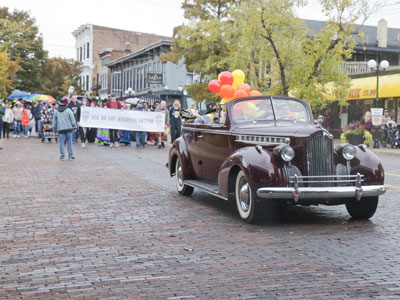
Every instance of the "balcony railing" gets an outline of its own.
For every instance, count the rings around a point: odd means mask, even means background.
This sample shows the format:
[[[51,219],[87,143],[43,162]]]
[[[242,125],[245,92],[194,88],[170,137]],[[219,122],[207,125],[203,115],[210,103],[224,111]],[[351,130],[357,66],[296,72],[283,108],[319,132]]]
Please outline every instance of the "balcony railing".
[[[370,70],[367,65],[369,63],[365,62],[346,62],[340,65],[341,69],[341,70],[344,74],[351,75],[362,74],[375,72]],[[399,69],[400,71],[400,66],[390,66],[385,70],[392,70]]]

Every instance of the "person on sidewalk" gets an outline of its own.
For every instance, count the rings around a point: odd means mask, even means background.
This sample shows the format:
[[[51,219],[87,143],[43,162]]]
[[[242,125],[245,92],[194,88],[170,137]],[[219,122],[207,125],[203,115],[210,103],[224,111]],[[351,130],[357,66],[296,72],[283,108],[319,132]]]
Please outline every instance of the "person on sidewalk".
[[[23,114],[21,119],[21,123],[23,130],[25,139],[26,138],[28,138],[28,128],[30,119],[29,115],[28,108],[26,108],[23,110]]]
[[[118,101],[116,100],[116,96],[115,94],[111,94],[111,100],[107,101],[104,107],[104,108],[111,109],[119,109],[123,110],[123,108],[122,104]],[[118,129],[109,129],[110,139],[110,147],[113,148],[119,147],[119,145],[117,141],[118,139]]]
[[[9,138],[9,134],[10,124],[14,123],[13,122],[13,113],[9,106],[10,106],[9,102],[6,102],[5,105],[5,113],[3,117],[2,116],[3,126],[3,137],[4,139],[7,135],[7,138]],[[0,133],[1,135],[1,131]]]
[[[145,140],[146,132],[140,131],[135,131],[136,143],[136,145],[137,149],[141,148],[145,148],[146,142]],[[135,110],[136,111],[144,111],[145,109],[142,102],[138,102],[136,107]]]
[[[5,114],[6,110],[6,108],[5,104],[1,102],[0,111],[0,140],[1,138],[1,133],[3,129],[3,118]]]
[[[14,138],[17,137],[19,138],[20,137],[21,125],[21,121],[23,113],[23,109],[20,101],[17,101],[14,108],[13,109],[14,128]]]
[[[181,133],[182,119],[181,121],[180,115],[180,111],[181,105],[179,100],[175,100],[173,104],[173,106],[170,110],[170,112],[169,116],[170,120],[169,125],[170,123],[171,143],[172,143],[178,138],[180,137]]]
[[[81,145],[82,147],[86,147],[86,144],[87,128],[81,127],[80,123],[81,115],[81,108],[83,108],[87,107],[87,98],[84,98],[83,97],[81,106],[78,109],[79,113],[77,113],[76,118],[77,124],[79,128],[79,134],[81,141]]]
[[[38,101],[40,102],[36,104],[32,111],[35,120],[37,133],[38,133],[38,137],[41,138],[43,134],[42,131],[42,112],[44,108],[43,103],[43,101]]]
[[[158,133],[158,149],[165,148],[165,147],[163,139],[167,133],[166,130],[167,130],[167,126],[169,123],[169,113],[166,107],[166,101],[162,100],[164,101],[161,101],[159,106],[154,110],[157,112],[163,112],[165,115],[165,127],[164,132],[162,132]]]
[[[78,119],[80,119],[81,110],[81,106],[77,101],[77,96],[75,95],[73,95],[71,99],[71,101],[68,106],[72,111],[74,115],[76,123],[77,121],[78,123]],[[77,132],[73,134],[73,143],[75,143],[79,136],[80,131],[77,131]]]
[[[51,138],[55,137],[55,134],[52,129],[53,118],[55,111],[55,104],[54,104],[49,101],[48,101],[46,106],[42,111],[42,119],[43,133],[42,137],[41,142],[44,143],[46,138],[48,138],[49,143],[51,143]]]
[[[55,111],[53,119],[53,131],[58,133],[58,140],[60,148],[60,160],[64,161],[65,155],[65,142],[67,146],[69,160],[74,160],[75,158],[73,154],[72,141],[72,134],[77,131],[77,126],[74,115],[71,109],[67,107],[65,102],[60,102],[58,109]]]

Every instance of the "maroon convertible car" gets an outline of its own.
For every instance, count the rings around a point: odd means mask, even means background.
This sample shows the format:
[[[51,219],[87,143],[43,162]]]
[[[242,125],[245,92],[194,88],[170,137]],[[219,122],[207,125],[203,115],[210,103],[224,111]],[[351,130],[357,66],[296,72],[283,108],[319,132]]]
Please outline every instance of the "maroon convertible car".
[[[262,96],[232,100],[225,104],[225,110],[219,109],[219,118],[215,117],[212,124],[183,123],[182,136],[175,141],[170,151],[168,164],[170,175],[176,177],[176,184],[179,194],[190,196],[196,188],[226,200],[235,199],[238,212],[241,220],[252,224],[256,219],[267,216],[266,211],[274,214],[279,212],[281,207],[286,204],[299,205],[334,205],[345,204],[348,212],[354,219],[367,219],[373,216],[377,208],[379,196],[385,193],[384,178],[384,170],[378,157],[363,145],[354,146],[349,144],[342,144],[334,148],[332,135],[313,120],[310,104],[303,100],[286,97]]]

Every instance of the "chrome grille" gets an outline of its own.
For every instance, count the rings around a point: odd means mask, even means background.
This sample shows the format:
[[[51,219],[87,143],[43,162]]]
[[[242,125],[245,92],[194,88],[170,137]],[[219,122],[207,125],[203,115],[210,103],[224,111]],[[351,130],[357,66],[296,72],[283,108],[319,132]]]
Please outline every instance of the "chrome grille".
[[[307,140],[307,154],[308,176],[314,176],[333,175],[333,140],[324,132],[320,132]],[[332,186],[331,181],[326,183],[310,183],[309,186],[311,187]]]

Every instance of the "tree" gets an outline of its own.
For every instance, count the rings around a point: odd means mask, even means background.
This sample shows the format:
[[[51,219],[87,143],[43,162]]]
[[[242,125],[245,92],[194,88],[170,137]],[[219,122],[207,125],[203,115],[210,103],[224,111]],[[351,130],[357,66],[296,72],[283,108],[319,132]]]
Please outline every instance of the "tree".
[[[231,13],[235,26],[234,30],[240,32],[236,41],[231,43],[230,56],[226,58],[227,64],[244,69],[251,84],[260,90],[269,94],[292,95],[308,100],[314,107],[320,109],[331,101],[339,99],[345,100],[344,96],[348,88],[350,78],[342,73],[339,66],[347,58],[351,57],[359,27],[353,25],[358,21],[365,22],[372,10],[368,5],[368,1],[342,0],[320,0],[322,10],[328,18],[325,27],[318,32],[311,32],[295,14],[294,10],[296,6],[304,5],[306,1],[286,0],[263,0],[251,1],[244,1]]]
[[[40,92],[44,94],[49,94],[55,97],[61,97],[67,94],[68,89],[71,85],[79,89],[78,80],[79,82],[79,75],[82,70],[82,63],[75,61],[72,63],[65,59],[56,57],[49,59],[43,71],[42,82],[42,88]],[[82,91],[78,90],[76,91],[78,94]]]
[[[188,24],[179,26],[174,29],[174,34],[175,40],[170,53],[160,55],[162,62],[170,61],[176,64],[183,57],[187,69],[195,72],[200,75],[202,79],[209,77],[216,78],[220,72],[225,70],[229,67],[224,59],[229,54],[227,42],[234,39],[226,35],[234,33],[228,29],[232,22],[229,18],[229,9],[232,4],[240,1],[230,0],[185,0],[182,5],[184,12],[184,16],[188,20]],[[210,101],[215,97],[206,90],[207,83],[200,83],[192,87],[188,87],[188,90],[199,91],[198,95],[191,94],[197,100],[201,101],[205,99]]]
[[[16,10],[11,13],[5,6],[0,9],[0,51],[7,50],[10,60],[17,61],[19,66],[14,82],[14,87],[18,89],[31,92],[35,92],[41,85],[41,71],[44,67],[46,62],[47,53],[43,48],[43,44],[42,37],[39,35],[38,28],[35,24],[35,19],[31,17],[28,12]]]
[[[13,61],[9,61],[7,52],[4,50],[5,51],[0,51],[0,98],[5,98],[8,94],[8,90],[10,89],[13,82],[11,78],[14,76],[18,69],[17,62]]]

